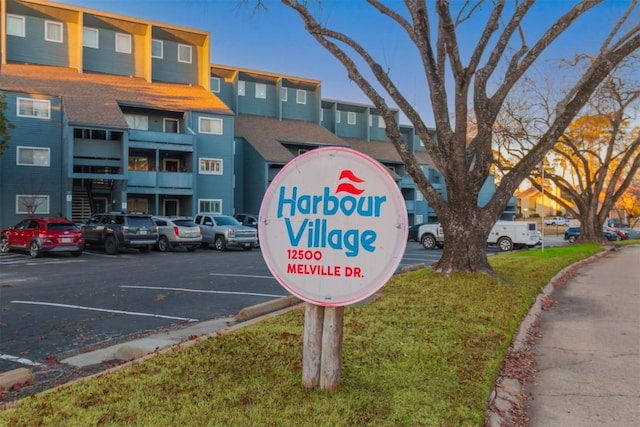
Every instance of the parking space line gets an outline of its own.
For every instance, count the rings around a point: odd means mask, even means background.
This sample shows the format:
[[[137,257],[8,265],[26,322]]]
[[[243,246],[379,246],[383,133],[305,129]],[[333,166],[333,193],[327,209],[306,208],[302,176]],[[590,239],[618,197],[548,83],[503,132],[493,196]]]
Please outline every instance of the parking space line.
[[[33,301],[24,301],[16,300],[11,302],[15,304],[40,305],[67,308],[86,310],[128,315],[161,318],[192,322],[197,322],[197,319],[171,316],[148,313],[134,312],[118,310],[106,309],[99,308],[64,304]]]
[[[262,293],[238,292],[228,291],[216,291],[210,290],[192,289],[184,288],[164,287],[144,286],[126,285],[122,285],[121,288],[151,289],[156,290],[168,290],[201,293],[226,294],[233,295],[261,296],[279,298],[289,296],[287,295],[266,294]]]
[[[272,279],[276,279],[272,276],[253,275],[235,274],[215,273],[210,273],[210,275],[215,276],[221,276],[236,277],[257,278]]]
[[[0,359],[18,363],[25,365],[37,367],[42,366],[44,365],[25,358],[14,356],[6,354],[0,354]]]

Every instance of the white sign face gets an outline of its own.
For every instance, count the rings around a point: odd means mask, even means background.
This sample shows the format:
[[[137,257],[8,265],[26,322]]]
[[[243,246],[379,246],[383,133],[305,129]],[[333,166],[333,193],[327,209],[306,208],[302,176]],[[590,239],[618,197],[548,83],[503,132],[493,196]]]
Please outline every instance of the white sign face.
[[[346,148],[332,147],[312,150],[291,161],[275,176],[264,197],[259,214],[259,238],[263,255],[272,275],[291,293],[304,301],[323,306],[340,306],[352,304],[362,300],[379,290],[395,272],[404,253],[407,240],[407,212],[401,192],[385,167],[371,158],[357,151]]]

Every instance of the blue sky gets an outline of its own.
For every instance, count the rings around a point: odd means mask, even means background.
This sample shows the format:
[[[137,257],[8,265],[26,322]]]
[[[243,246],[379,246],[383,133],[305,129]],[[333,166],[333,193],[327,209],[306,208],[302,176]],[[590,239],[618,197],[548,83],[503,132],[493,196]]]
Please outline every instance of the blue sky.
[[[342,65],[328,53],[304,30],[304,26],[297,14],[276,0],[264,0],[269,9],[255,13],[252,7],[255,1],[249,0],[243,6],[241,0],[57,0],[60,2],[175,25],[190,27],[211,32],[211,63],[221,64],[322,80],[322,97],[371,104],[357,86],[350,82]],[[322,21],[343,30],[356,39],[363,40],[382,66],[388,70],[407,98],[423,116],[428,125],[432,125],[424,77],[412,44],[400,29],[361,0],[323,0]],[[602,31],[611,27],[613,20],[628,4],[630,0],[607,0],[562,39],[550,53],[547,59],[553,61],[585,49],[593,51],[599,47],[603,37]],[[573,0],[539,0],[530,18],[524,22],[530,45],[550,22],[573,4]],[[479,34],[479,24],[465,25],[461,45],[463,52],[473,47]],[[399,0],[388,0],[387,4],[403,8],[403,2]],[[454,9],[463,0],[451,0]]]

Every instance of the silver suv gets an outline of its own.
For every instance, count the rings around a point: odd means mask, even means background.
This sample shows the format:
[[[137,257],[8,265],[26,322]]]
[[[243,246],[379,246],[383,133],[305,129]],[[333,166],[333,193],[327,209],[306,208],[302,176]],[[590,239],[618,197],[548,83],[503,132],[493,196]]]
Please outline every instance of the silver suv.
[[[91,218],[81,225],[84,238],[86,244],[100,246],[104,247],[106,253],[111,255],[116,254],[123,248],[134,248],[144,253],[149,252],[151,248],[155,245],[159,237],[158,230],[150,215],[137,213],[115,212],[93,214]]]
[[[218,214],[197,214],[193,221],[200,226],[202,230],[202,246],[207,247],[212,243],[216,250],[223,251],[230,247],[239,247],[248,250],[257,245],[258,241],[257,232],[255,228],[249,227],[241,224],[238,220],[231,216]]]
[[[162,252],[166,252],[178,247],[184,247],[189,251],[193,251],[202,243],[202,233],[201,229],[191,218],[154,216],[153,220],[158,228],[159,235],[159,239],[155,247]]]

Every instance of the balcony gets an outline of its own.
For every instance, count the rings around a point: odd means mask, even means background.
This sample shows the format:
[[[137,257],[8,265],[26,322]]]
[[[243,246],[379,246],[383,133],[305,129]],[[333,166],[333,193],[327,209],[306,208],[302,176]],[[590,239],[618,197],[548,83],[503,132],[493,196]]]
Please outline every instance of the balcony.
[[[195,142],[195,136],[190,134],[158,132],[135,130],[130,130],[128,134],[129,144],[131,147],[150,148],[159,148],[157,144],[162,144],[161,148],[165,148],[177,151],[193,151],[193,147]]]
[[[184,172],[166,172],[144,171],[129,171],[128,174],[129,177],[128,182],[128,187],[145,188],[172,189],[192,189],[193,185],[193,174]]]

